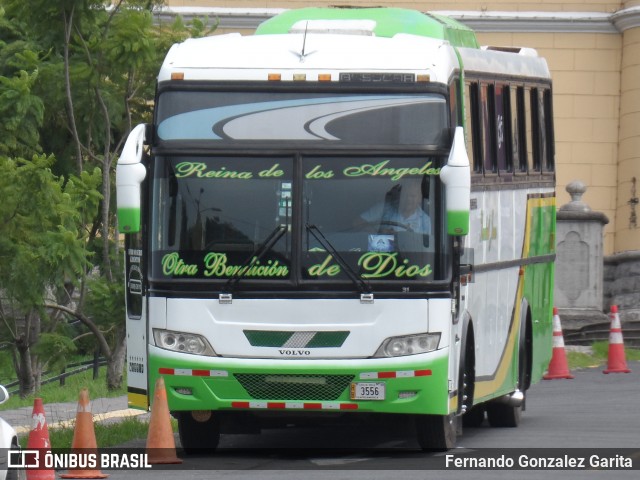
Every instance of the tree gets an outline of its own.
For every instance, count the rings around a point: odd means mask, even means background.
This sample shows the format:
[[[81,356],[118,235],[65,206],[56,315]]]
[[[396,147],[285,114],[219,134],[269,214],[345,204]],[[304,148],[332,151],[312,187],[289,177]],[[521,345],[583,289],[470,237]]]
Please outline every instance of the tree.
[[[80,282],[70,281],[48,286],[50,290],[63,293],[48,299],[46,311],[80,320],[95,336],[97,344],[109,363],[107,381],[109,388],[117,388],[121,385],[124,359],[124,302],[121,259],[117,223],[113,207],[112,182],[117,155],[133,125],[150,120],[156,75],[165,52],[171,44],[191,36],[200,36],[212,32],[205,21],[197,20],[187,27],[179,20],[170,25],[153,25],[153,10],[163,2],[156,0],[103,1],[91,0],[0,0],[0,7],[4,7],[5,15],[0,14],[0,61],[0,81],[11,87],[22,103],[3,102],[0,90],[0,114],[4,104],[12,123],[7,122],[6,152],[8,156],[48,152],[55,161],[50,166],[51,170],[64,178],[83,178],[85,171],[101,171],[99,215],[86,219],[86,235],[82,236],[86,254],[91,254],[91,264],[76,274]],[[109,298],[118,298],[119,304],[113,304]],[[20,116],[19,108],[30,113]]]
[[[20,394],[24,396],[35,391],[43,364],[49,359],[41,359],[33,348],[40,341],[42,332],[49,334],[46,338],[49,342],[61,341],[57,337],[58,322],[48,316],[43,307],[45,298],[56,294],[54,286],[62,286],[79,278],[88,266],[83,227],[87,216],[94,215],[99,201],[99,194],[96,189],[101,176],[99,168],[90,173],[84,172],[81,177],[72,177],[67,181],[52,174],[51,167],[54,160],[52,156],[38,155],[29,160],[0,157],[0,228],[0,318],[15,348],[14,363],[20,383]]]

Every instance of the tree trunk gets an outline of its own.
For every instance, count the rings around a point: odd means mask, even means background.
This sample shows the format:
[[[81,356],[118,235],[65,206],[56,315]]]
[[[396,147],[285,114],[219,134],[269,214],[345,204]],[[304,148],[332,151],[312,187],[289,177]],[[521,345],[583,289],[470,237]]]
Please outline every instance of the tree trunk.
[[[18,370],[19,394],[22,399],[34,393],[35,393],[35,383],[31,363],[31,354],[29,345],[24,335],[16,339],[16,348],[18,355]]]
[[[107,387],[109,391],[117,390],[122,387],[124,367],[126,358],[126,332],[124,328],[118,329],[118,331],[116,343],[112,351],[112,355],[107,360]]]

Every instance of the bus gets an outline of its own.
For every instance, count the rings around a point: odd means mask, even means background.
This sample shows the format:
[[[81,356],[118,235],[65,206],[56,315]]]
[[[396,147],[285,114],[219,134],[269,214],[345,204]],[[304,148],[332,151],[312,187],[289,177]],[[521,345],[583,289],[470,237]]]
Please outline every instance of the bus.
[[[216,450],[221,434],[256,432],[268,427],[306,422],[408,420],[410,439],[426,451],[452,449],[463,425],[518,426],[528,387],[542,378],[551,356],[553,286],[555,250],[555,183],[551,77],[545,60],[530,48],[480,47],[473,31],[456,21],[440,15],[393,8],[308,8],[286,11],[262,23],[252,35],[224,34],[184,41],[171,47],[158,74],[153,123],[133,128],[117,165],[118,222],[125,237],[128,382],[129,407],[148,409],[158,377],[164,378],[170,411],[177,418],[181,447],[187,452]]]

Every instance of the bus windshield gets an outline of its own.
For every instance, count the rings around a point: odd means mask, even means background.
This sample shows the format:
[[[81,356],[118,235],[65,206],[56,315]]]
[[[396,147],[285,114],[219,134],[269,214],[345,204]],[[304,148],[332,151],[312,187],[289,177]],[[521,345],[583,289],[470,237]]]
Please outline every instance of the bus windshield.
[[[155,158],[152,218],[152,276],[156,279],[194,279],[236,283],[255,289],[256,281],[285,282],[290,288],[313,289],[326,282],[343,289],[354,289],[354,276],[372,285],[373,290],[387,288],[390,281],[396,288],[447,279],[448,236],[444,233],[442,191],[439,173],[445,159],[438,156],[369,156],[340,155],[308,156],[299,154],[290,156],[159,156]]]

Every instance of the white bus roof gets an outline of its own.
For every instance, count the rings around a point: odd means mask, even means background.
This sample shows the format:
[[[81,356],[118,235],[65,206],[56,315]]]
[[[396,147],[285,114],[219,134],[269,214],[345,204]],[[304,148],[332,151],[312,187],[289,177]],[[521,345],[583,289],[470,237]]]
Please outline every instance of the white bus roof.
[[[406,34],[398,34],[391,38],[386,38],[362,35],[311,33],[242,36],[238,34],[217,35],[198,39],[190,39],[171,48],[161,69],[158,80],[162,82],[171,79],[172,72],[184,73],[184,80],[267,80],[267,73],[282,73],[282,81],[291,80],[294,74],[305,73],[311,76],[307,80],[316,80],[317,73],[332,73],[337,81],[337,72],[388,72],[429,74],[432,81],[447,82],[452,72],[458,65],[454,50],[446,41]]]
[[[331,74],[334,81],[338,80],[337,72],[403,73],[428,74],[431,82],[447,83],[453,71],[459,68],[455,51],[446,41],[405,34],[399,34],[391,38],[384,38],[360,35],[301,33],[300,34],[245,36],[238,34],[228,34],[188,40],[172,47],[163,64],[158,77],[159,82],[170,80],[173,73],[183,74],[185,80],[228,80],[265,81],[270,73],[280,73],[282,81],[292,81],[294,74],[307,74],[307,81],[315,81],[320,73]],[[489,77],[496,75],[550,79],[550,74],[546,61],[530,49],[511,49],[503,50],[491,47],[481,49],[465,48],[458,49],[464,70]]]

